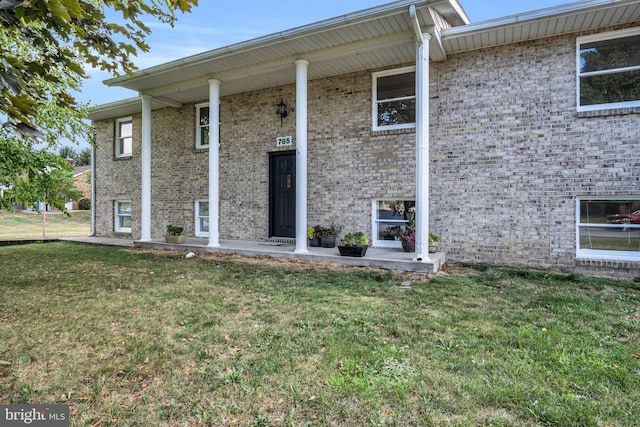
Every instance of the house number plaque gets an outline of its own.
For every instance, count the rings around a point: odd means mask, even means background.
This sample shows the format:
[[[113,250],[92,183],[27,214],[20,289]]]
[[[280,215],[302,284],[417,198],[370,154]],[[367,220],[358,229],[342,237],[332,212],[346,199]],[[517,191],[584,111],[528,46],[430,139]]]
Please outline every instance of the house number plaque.
[[[276,140],[276,147],[292,146],[293,144],[293,140],[292,136],[285,136],[281,137],[277,137]]]

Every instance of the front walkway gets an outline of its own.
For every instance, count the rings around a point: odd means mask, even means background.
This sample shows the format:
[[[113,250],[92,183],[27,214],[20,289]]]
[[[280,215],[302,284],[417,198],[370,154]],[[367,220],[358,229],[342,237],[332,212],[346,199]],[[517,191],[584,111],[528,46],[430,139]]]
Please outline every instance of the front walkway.
[[[363,258],[346,257],[340,256],[337,248],[308,247],[309,253],[305,254],[294,254],[295,244],[287,242],[266,242],[231,240],[222,240],[219,247],[212,248],[207,246],[209,240],[200,238],[187,238],[186,244],[169,244],[162,240],[153,240],[149,242],[143,242],[124,239],[104,237],[73,237],[60,239],[82,243],[102,245],[110,245],[196,252],[235,253],[247,256],[267,256],[289,258],[297,258],[315,262],[332,262],[345,265],[362,266],[373,266],[388,269],[427,273],[437,272],[440,267],[445,263],[445,254],[441,252],[429,254],[431,262],[419,262],[413,261],[413,253],[406,253],[399,249],[386,249],[370,247]]]

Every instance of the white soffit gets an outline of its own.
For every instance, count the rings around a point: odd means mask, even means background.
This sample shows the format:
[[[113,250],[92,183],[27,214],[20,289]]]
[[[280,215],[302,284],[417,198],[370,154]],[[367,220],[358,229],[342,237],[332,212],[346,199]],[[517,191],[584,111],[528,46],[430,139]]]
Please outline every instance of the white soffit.
[[[425,28],[433,25],[429,7],[433,8],[448,20],[459,26],[468,22],[466,16],[459,16],[457,0],[417,1],[413,0],[398,0],[391,3],[346,15],[202,53],[140,71],[133,77],[123,76],[104,81],[107,85],[124,87],[135,91],[157,95],[161,88],[175,90],[183,83],[190,85],[189,81],[216,78],[222,80],[221,91],[222,96],[231,94],[225,87],[226,79],[235,80],[234,74],[242,76],[269,73],[273,67],[285,63],[294,69],[293,62],[303,57],[313,64],[309,67],[310,78],[325,77],[347,72],[390,65],[397,61],[412,61],[415,57],[413,34],[408,10],[410,5],[416,5],[419,19]],[[313,67],[322,61],[323,73],[314,75]],[[414,52],[408,57],[398,54],[398,50],[403,52],[407,50],[403,45],[410,47]],[[344,65],[346,59],[352,66],[347,69]]]
[[[446,29],[442,30],[442,43],[445,50],[448,54],[457,53],[500,45],[601,28],[613,25],[637,22],[640,24],[640,0],[583,0],[558,6],[471,24],[465,26]]]

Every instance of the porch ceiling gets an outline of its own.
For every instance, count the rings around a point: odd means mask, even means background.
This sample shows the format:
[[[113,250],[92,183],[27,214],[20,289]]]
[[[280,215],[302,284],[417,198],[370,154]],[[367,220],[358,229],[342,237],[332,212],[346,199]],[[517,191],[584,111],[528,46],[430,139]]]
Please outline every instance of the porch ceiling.
[[[140,71],[133,77],[124,76],[104,81],[107,85],[124,87],[171,103],[187,103],[206,99],[208,95],[208,79],[214,78],[221,81],[221,96],[295,83],[295,59],[307,59],[312,64],[308,71],[310,80],[406,62],[415,60],[414,32],[408,6],[415,4],[418,18],[426,33],[434,24],[434,16],[440,21],[448,21],[455,25],[468,24],[468,19],[460,7],[457,0],[438,0],[432,1],[398,0],[391,3],[297,28],[202,53]],[[434,59],[442,59],[443,53],[435,41],[432,48]]]
[[[398,0],[384,5],[202,53],[143,70],[132,77],[124,76],[104,81],[107,85],[124,87],[153,97],[152,109],[168,105],[176,107],[187,103],[207,100],[208,94],[208,79],[214,78],[221,81],[220,92],[224,96],[295,83],[295,59],[309,60],[308,76],[310,80],[415,61],[416,49],[413,27],[408,8],[415,4],[418,19],[423,31],[433,33],[430,43],[431,61],[442,61],[450,54],[515,42],[605,27],[610,25],[640,21],[640,0],[585,0],[498,19],[471,24],[457,0],[436,0],[430,1]],[[89,119],[97,120],[140,111],[140,102],[132,99],[100,106],[90,112]]]

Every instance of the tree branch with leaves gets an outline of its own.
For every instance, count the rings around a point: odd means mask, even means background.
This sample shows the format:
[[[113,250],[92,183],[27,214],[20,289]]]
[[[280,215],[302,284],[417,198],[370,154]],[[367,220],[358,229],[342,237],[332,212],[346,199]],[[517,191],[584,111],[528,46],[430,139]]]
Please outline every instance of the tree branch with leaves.
[[[74,110],[79,106],[69,89],[76,89],[82,80],[86,78],[85,65],[110,72],[115,75],[122,73],[132,74],[136,69],[132,59],[139,51],[145,52],[150,49],[145,40],[152,30],[142,21],[147,17],[153,17],[172,25],[176,21],[176,11],[189,12],[192,6],[198,6],[196,0],[0,0],[0,41],[2,48],[0,59],[0,111],[9,117],[6,125],[14,128],[20,135],[39,136],[39,127],[35,117],[41,107],[53,102],[59,108]],[[105,16],[108,9],[121,15],[119,22],[109,22]]]
[[[88,106],[77,101],[73,95],[87,77],[85,69],[89,67],[109,72],[116,76],[122,74],[132,74],[137,70],[132,58],[139,52],[148,52],[149,46],[144,42],[151,29],[142,21],[153,17],[172,26],[178,12],[189,12],[199,0],[0,0],[0,122],[5,122],[0,128],[0,183],[4,188],[0,200],[0,208],[8,209],[16,201],[28,205],[42,200],[36,184],[49,185],[53,191],[57,185],[43,177],[48,176],[61,178],[56,172],[60,165],[58,156],[38,147],[44,144],[49,150],[64,140],[75,142],[94,140],[91,127],[85,122]],[[118,16],[117,22],[110,22],[106,16]],[[48,202],[56,205],[55,197]]]

